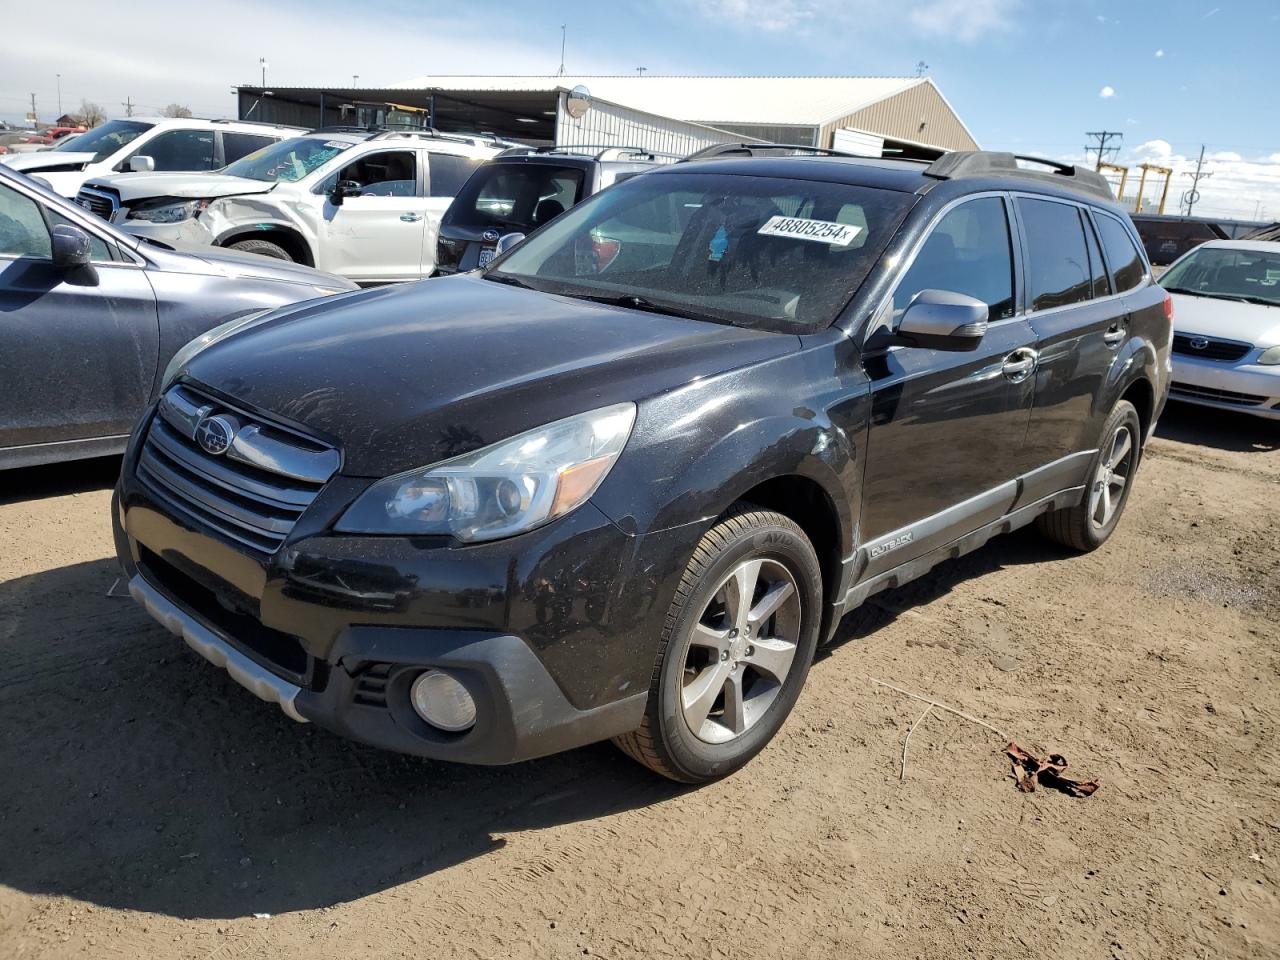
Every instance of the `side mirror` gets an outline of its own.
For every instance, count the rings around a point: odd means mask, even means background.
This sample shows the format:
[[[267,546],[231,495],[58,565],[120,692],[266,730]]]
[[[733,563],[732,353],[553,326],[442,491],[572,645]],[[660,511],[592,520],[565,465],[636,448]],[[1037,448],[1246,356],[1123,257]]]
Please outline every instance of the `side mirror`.
[[[362,188],[359,183],[352,181],[344,181],[338,180],[335,185],[329,196],[330,202],[335,206],[342,206],[345,198],[358,196],[361,194]]]
[[[155,168],[155,162],[153,157],[142,155],[131,157],[129,164],[131,172],[154,172]]]
[[[51,234],[51,249],[53,266],[65,272],[72,272],[89,266],[91,261],[91,238],[81,228],[66,224],[60,224],[53,227]]]
[[[970,296],[943,290],[927,289],[917,294],[905,311],[896,332],[895,341],[911,346],[946,351],[970,351],[977,348],[988,328],[989,312],[987,304]]]
[[[495,257],[501,255],[524,240],[526,236],[526,233],[514,232],[502,235],[499,239],[495,248]]]

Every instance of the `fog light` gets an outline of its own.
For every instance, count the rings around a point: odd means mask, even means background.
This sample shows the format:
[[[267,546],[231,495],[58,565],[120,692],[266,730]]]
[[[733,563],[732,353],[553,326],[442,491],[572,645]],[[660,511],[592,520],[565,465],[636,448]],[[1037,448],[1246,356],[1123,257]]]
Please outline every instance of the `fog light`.
[[[463,685],[449,674],[436,670],[429,670],[416,679],[411,688],[411,702],[416,712],[428,723],[440,729],[450,732],[461,732],[473,726],[476,720],[477,712],[475,701]]]

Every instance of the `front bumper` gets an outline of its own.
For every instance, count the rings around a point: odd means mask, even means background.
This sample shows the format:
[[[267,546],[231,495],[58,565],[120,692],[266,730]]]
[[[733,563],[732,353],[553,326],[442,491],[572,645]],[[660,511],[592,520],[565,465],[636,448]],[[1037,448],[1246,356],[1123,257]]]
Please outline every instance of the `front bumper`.
[[[117,550],[134,595],[156,619],[261,699],[278,704],[287,715],[373,745],[415,755],[481,764],[507,763],[552,753],[635,730],[642,718],[662,627],[674,586],[701,531],[685,528],[642,536],[627,536],[590,503],[550,525],[509,540],[463,547],[425,538],[335,536],[328,528],[367,482],[335,478],[282,547],[270,556],[258,555],[172,510],[134,473],[138,436],[126,456],[113,511]],[[413,711],[407,694],[415,677],[427,668],[445,669],[465,686],[479,707],[476,726],[454,735],[431,727]]]
[[[1280,366],[1266,366],[1254,363],[1234,363],[1200,359],[1176,353],[1173,358],[1173,368],[1170,399],[1221,409],[1233,410],[1270,419],[1280,419]]]

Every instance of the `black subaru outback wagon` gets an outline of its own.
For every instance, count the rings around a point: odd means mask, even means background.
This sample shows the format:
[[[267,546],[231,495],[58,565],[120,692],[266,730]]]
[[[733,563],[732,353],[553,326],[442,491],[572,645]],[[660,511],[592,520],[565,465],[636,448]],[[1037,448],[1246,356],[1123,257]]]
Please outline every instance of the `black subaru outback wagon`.
[[[133,434],[113,508],[118,549],[135,599],[209,660],[290,716],[384,748],[460,761],[503,764],[611,737],[635,759],[678,781],[708,781],[741,767],[775,735],[794,705],[817,647],[862,600],[1028,522],[1077,551],[1098,548],[1116,528],[1169,384],[1171,317],[1131,225],[1096,174],[1073,167],[1026,169],[1009,154],[950,154],[931,164],[824,156],[717,158],[659,168],[587,199],[478,273],[367,291],[277,310],[209,333],[175,358],[159,401]]]

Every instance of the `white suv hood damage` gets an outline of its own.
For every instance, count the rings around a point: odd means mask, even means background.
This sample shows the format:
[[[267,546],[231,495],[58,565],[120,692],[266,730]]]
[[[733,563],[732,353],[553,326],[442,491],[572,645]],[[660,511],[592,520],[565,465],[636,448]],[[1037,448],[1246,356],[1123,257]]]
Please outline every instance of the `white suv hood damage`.
[[[237,195],[265,193],[274,187],[275,183],[214,173],[161,172],[157,173],[133,173],[94,178],[84,183],[87,188],[107,188],[118,192],[122,203],[128,206],[139,200],[162,197],[201,199]]]
[[[95,156],[94,152],[83,152],[48,150],[28,153],[5,154],[0,160],[9,167],[29,173],[47,169],[77,165],[82,168],[92,162]]]

